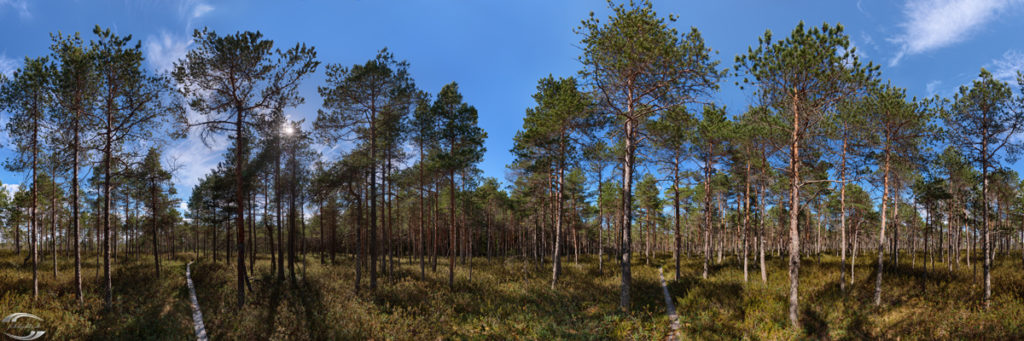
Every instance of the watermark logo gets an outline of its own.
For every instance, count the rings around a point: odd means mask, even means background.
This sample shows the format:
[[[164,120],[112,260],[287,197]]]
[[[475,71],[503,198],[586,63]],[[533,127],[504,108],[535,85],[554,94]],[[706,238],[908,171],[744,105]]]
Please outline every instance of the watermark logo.
[[[5,317],[1,320],[4,326],[4,330],[2,334],[9,338],[16,340],[23,341],[35,340],[41,337],[45,334],[45,331],[34,330],[38,327],[38,323],[33,321],[33,320],[42,322],[44,320],[32,314],[24,313],[14,313]],[[22,335],[27,331],[28,335]]]

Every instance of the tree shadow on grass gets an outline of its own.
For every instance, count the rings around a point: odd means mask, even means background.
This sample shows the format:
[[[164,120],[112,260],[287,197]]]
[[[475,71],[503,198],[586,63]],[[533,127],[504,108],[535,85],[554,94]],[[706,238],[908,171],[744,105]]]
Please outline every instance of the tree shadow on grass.
[[[207,259],[195,262],[192,266],[192,277],[195,288],[197,299],[204,315],[204,322],[211,339],[220,339],[238,323],[237,316],[241,313],[234,304],[238,303],[231,298],[235,297],[233,272],[234,268],[223,262],[212,262]]]
[[[843,327],[845,330],[847,335],[846,339],[862,340],[875,338],[870,331],[870,321],[867,317],[866,314],[860,311],[850,310],[847,315],[846,323]]]
[[[112,276],[114,296],[113,308],[102,311],[95,322],[98,327],[89,339],[103,340],[118,339],[145,340],[156,340],[182,338],[191,338],[193,331],[191,327],[190,308],[187,303],[187,290],[184,284],[184,274],[178,265],[168,262],[159,279],[155,276],[155,270],[148,264],[135,264],[119,267]]]
[[[323,304],[323,299],[321,287],[315,283],[311,283],[304,279],[295,286],[293,292],[298,297],[298,301],[303,311],[303,315],[307,330],[311,339],[320,340],[328,339],[324,314],[326,310]]]
[[[668,280],[666,283],[667,288],[677,307],[679,307],[680,303],[679,298],[688,296],[691,290],[693,290],[698,284],[700,280],[692,276],[684,276],[676,280]]]
[[[266,302],[266,305],[260,308],[257,319],[263,322],[259,332],[263,338],[268,338],[273,334],[276,329],[276,322],[280,308],[282,292],[282,282],[277,281],[274,277],[268,273],[264,273],[258,280],[254,281],[254,291],[264,297],[254,297],[252,301],[260,303]]]
[[[828,323],[819,315],[817,311],[805,305],[801,310],[800,317],[800,323],[803,328],[804,334],[819,340],[831,340]]]

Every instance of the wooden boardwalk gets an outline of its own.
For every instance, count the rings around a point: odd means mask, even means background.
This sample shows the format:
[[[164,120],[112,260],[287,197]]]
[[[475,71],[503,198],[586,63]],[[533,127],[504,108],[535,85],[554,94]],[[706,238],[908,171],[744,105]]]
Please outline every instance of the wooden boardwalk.
[[[668,316],[671,324],[672,334],[668,336],[667,340],[678,340],[679,338],[680,324],[673,301],[667,287],[663,274],[663,271],[660,267],[658,270],[666,306]]]
[[[192,310],[192,316],[194,324],[194,329],[198,341],[208,341],[209,339],[204,325],[203,318],[197,299],[193,283],[191,278],[190,265],[193,263],[190,261],[186,266],[186,281],[189,292]]]

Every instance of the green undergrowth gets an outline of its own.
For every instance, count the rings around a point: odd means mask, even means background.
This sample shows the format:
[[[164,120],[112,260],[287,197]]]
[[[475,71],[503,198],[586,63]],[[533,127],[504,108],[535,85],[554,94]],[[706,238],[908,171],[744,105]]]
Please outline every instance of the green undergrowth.
[[[104,301],[102,267],[94,255],[83,256],[82,274],[83,298],[80,303],[75,296],[73,259],[58,256],[58,275],[54,277],[52,260],[48,258],[39,265],[39,299],[32,299],[32,276],[30,264],[24,265],[25,251],[20,256],[8,251],[0,251],[0,315],[6,316],[15,312],[31,313],[43,319],[37,328],[45,331],[47,339],[128,340],[148,340],[181,339],[193,334],[184,276],[184,263],[180,260],[163,260],[161,278],[156,277],[152,259],[124,260],[114,259],[112,278],[113,303],[108,310]]]
[[[685,339],[856,339],[1024,339],[1024,271],[1019,257],[999,257],[992,275],[993,300],[987,311],[982,304],[982,279],[980,266],[976,278],[972,268],[962,263],[959,270],[947,271],[945,264],[936,262],[936,269],[923,270],[919,257],[914,267],[908,259],[902,259],[898,267],[891,266],[883,272],[881,306],[874,305],[877,257],[859,257],[853,284],[840,289],[839,258],[824,255],[819,263],[815,257],[803,258],[800,269],[799,314],[801,330],[791,329],[788,317],[788,275],[785,260],[773,256],[768,262],[768,283],[762,282],[759,268],[751,261],[748,281],[744,282],[741,264],[734,259],[726,259],[722,264],[712,264],[708,280],[701,279],[702,260],[695,259],[683,261],[680,280],[669,282],[669,288],[675,300]],[[665,264],[666,276],[674,275],[674,265]]]
[[[657,270],[662,267],[682,325],[682,339],[734,340],[827,339],[1024,339],[1024,272],[1019,257],[998,257],[993,274],[993,299],[987,311],[981,301],[981,271],[963,265],[949,273],[941,262],[927,271],[905,259],[883,273],[882,306],[874,306],[875,258],[860,257],[854,282],[840,290],[837,257],[804,258],[800,271],[800,330],[790,328],[788,318],[788,279],[784,259],[768,257],[768,284],[762,283],[759,268],[751,261],[747,283],[737,260],[727,256],[722,263],[712,262],[708,279],[701,279],[702,258],[683,258],[678,279],[670,255],[658,255],[647,266],[644,257],[637,257],[633,267],[632,306],[627,314],[618,310],[620,283],[617,266],[607,258],[601,272],[594,257],[581,257],[579,265],[564,257],[562,276],[552,291],[550,260],[542,264],[526,258],[474,258],[472,270],[460,260],[456,268],[454,288],[449,289],[447,259],[438,259],[436,272],[428,261],[423,277],[417,260],[398,258],[392,275],[380,274],[377,289],[369,289],[369,272],[363,268],[361,289],[356,293],[354,259],[345,255],[323,265],[312,253],[296,266],[296,280],[271,277],[269,255],[259,258],[247,290],[246,304],[238,307],[234,265],[201,257],[193,266],[193,276],[208,331],[213,339],[240,340],[286,339],[290,340],[369,339],[417,340],[450,339],[493,340],[524,339],[660,340],[670,333]],[[156,279],[152,258],[115,260],[113,281],[114,303],[111,309],[105,308],[95,254],[83,256],[83,302],[75,300],[71,260],[60,258],[59,273],[54,279],[51,262],[40,264],[40,299],[31,299],[31,267],[23,265],[24,255],[0,250],[0,315],[26,311],[44,319],[40,326],[50,339],[139,340],[173,340],[194,338],[183,269],[191,253],[163,260],[161,278]]]
[[[268,275],[269,262],[258,263],[260,276],[252,281],[255,295],[240,311],[235,303],[234,277],[226,264],[201,263],[194,269],[199,299],[208,318],[207,325],[214,338],[239,339],[386,339],[409,340],[436,339],[660,339],[669,332],[655,267],[639,267],[634,271],[633,308],[628,314],[618,312],[619,278],[607,268],[601,275],[594,264],[565,262],[562,276],[555,291],[551,289],[550,262],[541,265],[528,261],[475,258],[470,281],[468,265],[457,264],[454,289],[449,289],[447,261],[440,258],[436,273],[428,263],[424,278],[420,276],[419,264],[404,258],[389,277],[385,274],[378,279],[378,288],[370,291],[368,273],[364,268],[360,293],[355,292],[355,275],[351,259],[340,260],[335,264],[322,265],[317,261],[308,261],[306,267],[298,267],[294,284],[288,277],[282,282]]]

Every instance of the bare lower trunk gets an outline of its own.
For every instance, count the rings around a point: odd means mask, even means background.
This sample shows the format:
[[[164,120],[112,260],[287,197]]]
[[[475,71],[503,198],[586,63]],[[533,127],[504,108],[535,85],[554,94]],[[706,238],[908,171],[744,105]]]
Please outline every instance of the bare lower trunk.
[[[556,179],[557,192],[555,194],[555,236],[553,260],[553,267],[551,287],[554,291],[561,271],[561,239],[563,220],[563,188],[564,168],[560,162],[557,172]]]
[[[297,212],[297,198],[298,194],[296,190],[297,188],[297,162],[295,159],[295,150],[293,147],[291,155],[291,159],[292,168],[291,175],[289,212],[288,223],[288,267],[289,277],[293,284],[296,282],[295,268],[296,254],[296,220],[299,219]],[[245,256],[240,252],[239,257]]]
[[[357,191],[353,191],[356,198],[356,215],[355,219],[356,223],[355,229],[356,235],[356,250],[354,250],[356,254],[355,279],[355,292],[358,293],[361,285],[362,263],[364,258],[363,237],[362,233],[363,227],[363,194],[361,190]]]
[[[887,208],[889,193],[889,175],[890,171],[889,152],[886,147],[885,156],[883,190],[881,216],[881,223],[879,231],[877,270],[877,275],[874,296],[874,302],[877,307],[881,304],[881,296],[882,290],[881,288],[883,271],[884,255],[884,249],[886,242],[886,238],[885,234],[887,218]]]
[[[419,184],[419,200],[418,215],[419,225],[418,223],[419,245],[418,250],[420,262],[421,278],[425,278],[425,263],[424,222],[424,172],[425,162],[423,150],[422,136],[419,142],[419,157],[420,163],[418,168]]]
[[[766,227],[764,223],[763,218],[765,207],[765,191],[763,183],[760,187],[760,205],[758,205],[759,213],[758,226],[759,224],[759,232],[758,243],[761,278],[763,283],[767,285],[767,273],[765,261],[765,238],[764,234]]]
[[[600,200],[603,187],[603,175],[600,171],[598,174],[598,212],[599,226],[598,230],[599,234],[598,243],[598,269],[599,273],[603,273],[603,231],[605,227],[605,218],[603,209],[603,205],[601,205]]]
[[[744,216],[742,236],[743,267],[744,283],[748,282],[748,233],[750,217],[750,173],[751,165],[749,161],[746,164],[746,178],[745,183],[744,206]]]
[[[370,143],[369,156],[371,163],[370,168],[370,183],[368,200],[367,204],[369,208],[369,258],[370,264],[369,268],[370,282],[369,287],[371,291],[376,289],[377,285],[377,265],[378,249],[377,230],[378,216],[377,207],[378,203],[377,198],[376,149],[375,120],[371,119],[370,130]]]
[[[841,260],[839,269],[840,275],[840,287],[841,291],[845,291],[846,284],[845,275],[845,268],[847,244],[846,231],[846,206],[845,202],[846,186],[846,164],[848,140],[844,134],[843,145],[842,144],[840,172],[841,176],[840,191],[840,260]]]
[[[31,215],[30,217],[31,221],[30,226],[31,230],[30,237],[31,255],[33,271],[32,270],[33,292],[33,300],[38,299],[39,288],[38,287],[38,231],[37,210],[38,206],[37,201],[38,190],[37,175],[37,160],[38,122],[35,122],[33,131],[32,152],[32,159],[31,163],[32,171],[32,195],[31,206],[30,211]]]
[[[854,228],[852,244],[850,268],[850,284],[853,285],[855,281],[855,272],[856,258],[859,242],[858,238],[859,234],[859,222]]]
[[[450,258],[449,267],[449,289],[454,291],[454,274],[457,240],[456,242],[455,201],[455,188],[454,171],[450,171],[449,174],[450,196],[449,200],[450,216],[449,257]]]
[[[635,121],[631,118],[627,118],[625,125],[625,149],[623,164],[623,178],[621,203],[620,207],[622,216],[621,223],[622,234],[621,255],[621,276],[620,299],[620,310],[628,312],[630,309],[631,265],[631,242],[632,208],[632,182],[635,151],[635,136],[634,127]],[[628,112],[632,113],[631,105]]]
[[[799,172],[800,163],[799,144],[800,122],[796,96],[794,96],[792,105],[793,119],[793,127],[791,139],[791,146],[789,164],[791,172],[790,177],[790,189],[789,250],[789,308],[788,313],[791,324],[794,329],[800,329],[800,323],[798,317],[799,299],[798,294],[800,257],[800,246],[798,225],[800,177]]]
[[[284,263],[285,255],[284,251],[285,249],[284,245],[283,228],[284,220],[282,196],[282,182],[280,178],[280,161],[282,153],[280,149],[275,157],[274,176],[275,195],[276,223],[277,240],[276,275],[277,280],[284,281],[284,271],[285,267]]]
[[[984,306],[986,310],[990,307],[991,295],[991,279],[992,249],[990,238],[988,199],[988,184],[987,159],[983,164],[983,179],[982,200],[983,206],[982,243],[983,259],[984,289]],[[987,143],[983,147],[983,153],[987,153]]]
[[[235,169],[235,198],[237,206],[235,209],[236,221],[237,264],[236,268],[237,284],[236,288],[237,292],[237,307],[240,308],[245,304],[245,284],[246,280],[245,259],[245,211],[245,187],[243,183],[243,175],[245,164],[245,158],[244,154],[246,142],[246,138],[244,132],[242,109],[236,109],[236,128],[237,126],[235,160],[236,164]]]
[[[708,153],[708,159],[705,160],[704,171],[704,238],[703,242],[704,254],[702,278],[707,280],[709,269],[709,265],[711,254],[710,245],[711,247],[711,193],[710,183],[711,171],[711,163],[710,152],[713,147],[709,144],[705,152]]]
[[[680,276],[681,241],[682,241],[681,235],[680,216],[680,200],[679,177],[679,162],[673,162],[673,199],[675,238],[674,258],[675,264],[675,280],[679,282]]]
[[[81,243],[79,215],[79,183],[78,179],[79,175],[79,138],[79,126],[77,118],[73,125],[73,145],[71,151],[73,155],[72,172],[72,185],[70,190],[72,199],[72,212],[73,242],[75,257],[75,283],[76,297],[79,301],[79,304],[83,302],[82,280],[81,271]]]
[[[52,181],[51,186],[51,205],[50,209],[51,215],[51,238],[52,258],[54,279],[56,279],[58,275],[57,255],[56,228],[56,200],[57,186],[55,181],[56,173],[52,168],[51,170]]]

